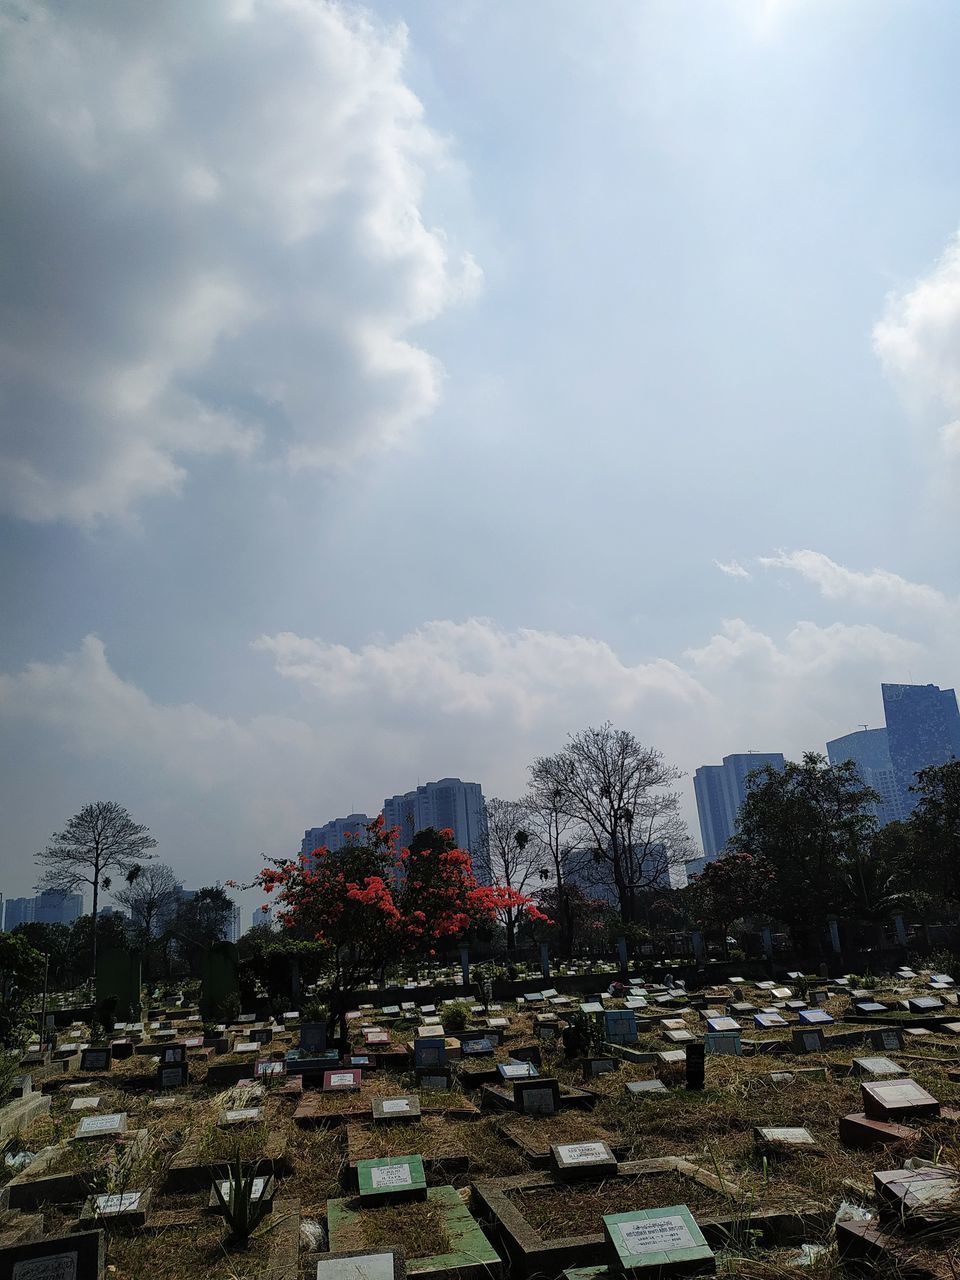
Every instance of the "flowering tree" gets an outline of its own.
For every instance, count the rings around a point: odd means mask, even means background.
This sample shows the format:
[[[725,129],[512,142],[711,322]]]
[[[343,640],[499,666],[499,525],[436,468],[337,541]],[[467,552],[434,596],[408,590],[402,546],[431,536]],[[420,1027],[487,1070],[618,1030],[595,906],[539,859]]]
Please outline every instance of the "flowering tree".
[[[542,915],[530,900],[512,890],[479,885],[473,875],[469,853],[456,847],[450,830],[420,832],[408,849],[396,850],[397,829],[387,830],[381,815],[366,828],[366,838],[359,832],[334,854],[322,847],[295,860],[270,860],[255,882],[264,892],[277,894],[279,922],[294,936],[315,939],[328,947],[330,971],[330,1020],[345,1037],[348,1002],[353,991],[378,976],[387,964],[405,956],[433,953],[438,946],[453,943],[493,923],[498,912],[509,905],[536,918]]]

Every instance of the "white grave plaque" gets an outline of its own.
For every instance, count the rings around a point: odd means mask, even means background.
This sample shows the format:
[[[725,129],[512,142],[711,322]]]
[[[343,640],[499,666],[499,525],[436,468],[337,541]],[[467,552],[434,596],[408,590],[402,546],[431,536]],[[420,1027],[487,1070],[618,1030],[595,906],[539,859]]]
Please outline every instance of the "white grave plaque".
[[[607,1160],[609,1158],[607,1149],[602,1142],[594,1143],[562,1144],[557,1146],[556,1150],[564,1162],[569,1164],[588,1163]]]
[[[411,1107],[407,1099],[386,1099],[381,1104],[382,1111],[385,1113],[399,1113],[408,1112]]]
[[[372,1188],[411,1186],[413,1181],[409,1165],[405,1164],[374,1167],[370,1172]]]

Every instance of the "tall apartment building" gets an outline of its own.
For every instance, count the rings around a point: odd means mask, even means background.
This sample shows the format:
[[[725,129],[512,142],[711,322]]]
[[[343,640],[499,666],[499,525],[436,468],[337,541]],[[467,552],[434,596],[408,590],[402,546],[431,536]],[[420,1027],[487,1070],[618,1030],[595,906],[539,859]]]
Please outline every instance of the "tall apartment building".
[[[747,780],[750,773],[768,764],[779,770],[784,769],[785,761],[783,753],[747,752],[724,756],[721,765],[705,765],[698,768],[694,776],[694,785],[704,853],[704,863],[718,857],[735,831],[738,814],[747,794]],[[702,870],[701,860],[697,860],[698,870]]]
[[[4,919],[4,927],[7,932],[11,931],[21,924],[32,922],[34,918],[35,898],[20,897],[18,898],[8,898],[5,904]]]
[[[882,796],[882,801],[868,807],[881,827],[904,816],[899,788],[890,755],[887,728],[874,728],[849,733],[827,743],[827,755],[832,766],[852,760],[864,784],[872,788]]]
[[[343,847],[346,836],[365,838],[365,829],[371,820],[365,813],[353,813],[344,818],[336,818],[319,827],[314,827],[305,831],[301,847],[302,854],[311,854],[315,848],[325,847],[331,852],[339,851]]]
[[[960,712],[955,691],[931,684],[921,685],[881,684],[890,758],[897,786],[903,816],[907,818],[916,806],[918,797],[910,791],[919,770],[960,758]]]
[[[4,916],[4,927],[8,932],[23,923],[35,922],[49,924],[60,924],[71,925],[83,912],[83,896],[79,893],[69,893],[54,889],[48,889],[31,898],[15,898],[7,900]]]
[[[487,846],[487,829],[485,803],[481,785],[475,782],[464,782],[458,778],[445,778],[419,786],[413,791],[386,799],[382,808],[386,827],[399,826],[401,845],[409,844],[416,832],[431,827],[438,829],[452,828],[458,846],[469,851],[473,858],[473,870],[478,883],[491,884],[491,871]]]

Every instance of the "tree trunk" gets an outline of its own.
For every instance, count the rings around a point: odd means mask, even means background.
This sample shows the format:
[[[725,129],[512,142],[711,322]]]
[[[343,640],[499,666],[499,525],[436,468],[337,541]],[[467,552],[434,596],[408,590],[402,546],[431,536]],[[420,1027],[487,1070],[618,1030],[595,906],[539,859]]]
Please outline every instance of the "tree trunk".
[[[95,864],[93,880],[92,905],[91,936],[92,977],[95,990],[97,959],[97,918],[99,896],[100,868]]]

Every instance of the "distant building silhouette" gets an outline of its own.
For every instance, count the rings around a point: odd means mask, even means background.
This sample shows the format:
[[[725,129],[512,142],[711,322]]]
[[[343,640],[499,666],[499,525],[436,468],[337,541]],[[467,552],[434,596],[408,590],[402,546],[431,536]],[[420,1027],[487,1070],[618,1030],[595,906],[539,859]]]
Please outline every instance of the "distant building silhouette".
[[[331,852],[339,851],[344,845],[346,836],[358,837],[361,843],[366,837],[366,827],[372,820],[364,813],[353,813],[344,818],[336,818],[319,827],[310,828],[305,831],[301,847],[302,854],[311,854],[316,848],[325,847]]]
[[[747,793],[747,778],[750,773],[768,764],[782,771],[786,762],[782,753],[749,752],[732,754],[722,758],[722,765],[705,765],[698,768],[694,776],[694,785],[704,853],[703,864],[717,857],[723,850],[735,830],[738,816]],[[701,859],[696,862],[697,873],[702,870]]]
[[[71,924],[83,913],[83,896],[79,893],[72,893],[54,889],[45,889],[37,896],[7,899],[4,915],[4,928],[9,931],[24,923]]]
[[[916,806],[918,798],[910,789],[919,770],[960,758],[960,715],[955,691],[931,684],[921,685],[881,684],[890,758],[897,786],[903,816],[907,818]]]
[[[890,822],[902,819],[904,815],[899,788],[889,752],[888,733],[885,727],[855,731],[826,743],[830,764],[837,765],[849,761],[853,762],[863,783],[882,795],[882,802],[868,807],[881,827]]]

